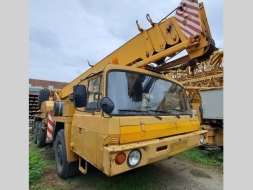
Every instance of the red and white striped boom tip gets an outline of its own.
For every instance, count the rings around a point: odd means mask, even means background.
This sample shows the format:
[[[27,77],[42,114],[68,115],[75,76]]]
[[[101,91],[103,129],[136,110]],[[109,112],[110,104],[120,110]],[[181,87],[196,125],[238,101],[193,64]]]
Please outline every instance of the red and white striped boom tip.
[[[175,17],[186,38],[191,38],[189,37],[194,36],[201,33],[202,31],[199,15],[199,7],[198,0],[182,0],[181,3],[176,11],[176,13]]]

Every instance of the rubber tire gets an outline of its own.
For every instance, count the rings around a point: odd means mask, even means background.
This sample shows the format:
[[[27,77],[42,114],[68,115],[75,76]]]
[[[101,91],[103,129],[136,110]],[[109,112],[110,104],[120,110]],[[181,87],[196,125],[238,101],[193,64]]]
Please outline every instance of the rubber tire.
[[[39,124],[38,124],[36,129],[37,131],[37,146],[40,148],[44,147],[46,144],[46,131],[45,131],[41,128],[44,127],[44,123],[43,122],[39,122]]]
[[[37,127],[39,123],[39,121],[36,121],[34,127],[34,143],[37,144],[37,131],[38,133]]]
[[[41,89],[38,96],[38,105],[40,110],[42,102],[46,101],[49,97],[50,93],[49,90],[45,89]]]
[[[80,172],[78,168],[78,161],[77,161],[70,163],[67,162],[66,148],[65,144],[64,135],[64,130],[62,129],[58,131],[55,142],[55,151],[56,169],[59,177],[63,179],[67,179],[75,176],[79,174]]]

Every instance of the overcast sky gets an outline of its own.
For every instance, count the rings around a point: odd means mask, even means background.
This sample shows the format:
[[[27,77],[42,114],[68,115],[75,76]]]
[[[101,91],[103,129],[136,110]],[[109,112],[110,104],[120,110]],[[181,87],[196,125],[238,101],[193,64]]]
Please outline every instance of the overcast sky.
[[[87,60],[92,64],[96,63],[139,33],[136,24],[136,19],[144,30],[152,27],[146,18],[148,13],[154,22],[158,22],[173,10],[180,4],[181,0],[162,0],[158,1],[154,0],[151,1],[141,0],[130,1],[124,0],[53,0],[49,1],[41,0],[29,0],[29,78],[47,80],[66,82],[70,82],[89,68]],[[223,0],[198,0],[204,3],[206,13],[213,38],[218,48],[223,48]]]

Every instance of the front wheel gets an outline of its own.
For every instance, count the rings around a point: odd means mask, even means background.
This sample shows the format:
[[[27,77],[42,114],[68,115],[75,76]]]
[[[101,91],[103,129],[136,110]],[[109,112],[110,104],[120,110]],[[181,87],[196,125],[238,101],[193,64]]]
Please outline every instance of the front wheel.
[[[55,153],[56,167],[58,175],[60,178],[65,179],[70,178],[78,174],[79,174],[78,163],[78,161],[70,163],[67,162],[66,148],[65,144],[64,135],[64,131],[62,128],[57,134],[55,142]]]

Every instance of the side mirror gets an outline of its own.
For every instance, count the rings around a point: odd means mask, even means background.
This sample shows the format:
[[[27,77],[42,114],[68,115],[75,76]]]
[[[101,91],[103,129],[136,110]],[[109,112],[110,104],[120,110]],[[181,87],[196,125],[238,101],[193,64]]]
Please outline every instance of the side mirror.
[[[113,111],[115,106],[113,102],[110,98],[106,97],[105,97],[101,100],[100,105],[102,110],[107,114],[113,113],[111,112]]]
[[[74,104],[75,108],[86,107],[87,103],[87,101],[86,86],[84,85],[77,85],[73,86],[73,94]]]

